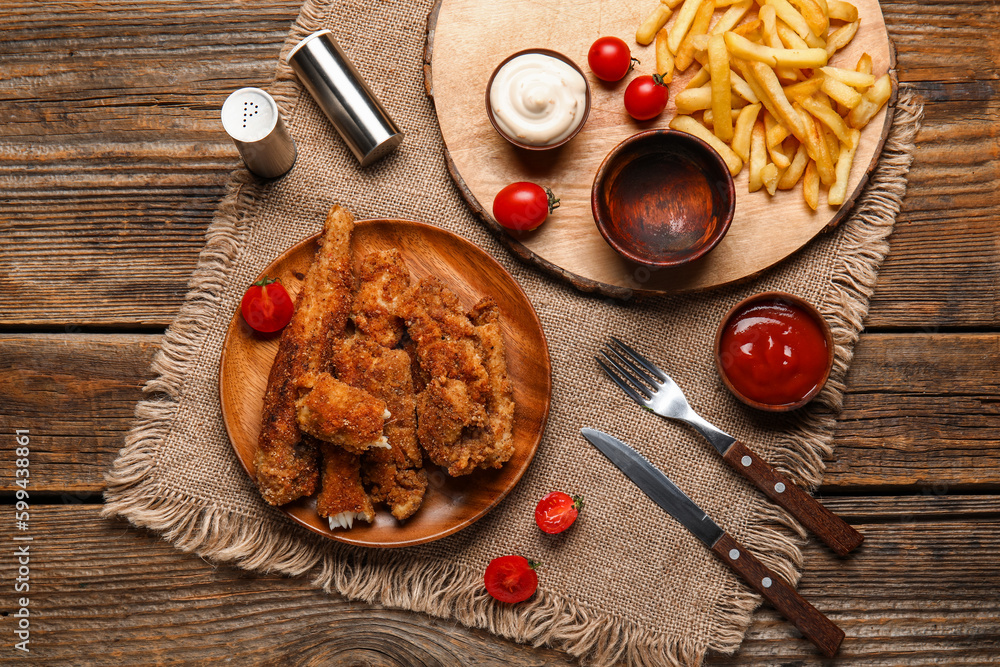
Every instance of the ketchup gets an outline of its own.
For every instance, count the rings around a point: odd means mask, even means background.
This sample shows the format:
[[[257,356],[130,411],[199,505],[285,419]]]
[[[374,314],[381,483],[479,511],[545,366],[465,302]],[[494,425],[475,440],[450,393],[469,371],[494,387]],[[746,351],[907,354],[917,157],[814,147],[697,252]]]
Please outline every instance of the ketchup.
[[[823,329],[810,313],[787,301],[775,299],[754,302],[734,313],[727,322],[720,339],[721,366],[728,380],[738,393],[753,401],[774,406],[793,404],[804,399],[824,382],[827,374],[828,348]]]

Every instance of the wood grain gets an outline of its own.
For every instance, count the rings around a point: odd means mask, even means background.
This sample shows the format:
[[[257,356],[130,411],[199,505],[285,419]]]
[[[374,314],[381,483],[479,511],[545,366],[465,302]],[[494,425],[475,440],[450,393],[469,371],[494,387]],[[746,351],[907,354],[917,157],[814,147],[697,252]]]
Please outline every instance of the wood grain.
[[[463,477],[450,477],[435,466],[425,465],[429,482],[420,510],[405,522],[399,522],[383,507],[370,525],[359,522],[350,531],[332,530],[316,511],[316,497],[297,500],[280,509],[309,530],[342,542],[369,547],[408,547],[440,539],[469,526],[495,507],[516,485],[534,457],[547,424],[552,386],[548,347],[541,324],[527,296],[509,273],[479,248],[451,232],[423,223],[400,220],[370,220],[357,222],[352,241],[356,259],[369,252],[397,249],[410,271],[413,283],[431,275],[440,278],[458,297],[464,309],[469,310],[486,295],[494,298],[501,314],[500,324],[515,407],[512,432],[514,455],[498,470],[481,470]],[[235,452],[247,473],[252,475],[260,430],[261,408],[269,374],[279,344],[276,336],[261,339],[236,313],[229,324],[220,364],[219,392],[223,418]],[[277,277],[295,299],[317,251],[318,234],[295,245],[264,269],[259,276]]]
[[[433,47],[430,55],[431,87],[453,179],[469,205],[518,255],[583,290],[614,296],[699,290],[753,276],[795,252],[822,230],[837,223],[847,214],[880,151],[891,122],[891,108],[883,108],[864,130],[849,180],[847,201],[840,209],[823,206],[813,212],[805,203],[798,188],[773,195],[747,192],[748,168],[736,177],[737,209],[730,230],[714,250],[693,264],[651,271],[620,256],[596,230],[589,200],[595,172],[615,145],[641,130],[664,128],[677,112],[673,97],[698,70],[693,66],[671,83],[672,96],[663,114],[655,120],[638,124],[625,113],[620,100],[624,84],[606,84],[587,72],[593,102],[588,124],[574,140],[557,150],[527,152],[513,147],[493,130],[484,109],[485,84],[503,56],[530,48],[555,48],[579,64],[585,63],[591,41],[601,34],[632,35],[647,10],[632,4],[601,0],[569,0],[541,5],[527,0],[497,6],[474,0],[441,0],[441,8],[432,18]],[[562,201],[559,212],[533,233],[510,234],[489,216],[495,194],[509,182],[534,181],[552,188]],[[877,0],[856,1],[862,20],[856,38],[830,62],[851,67],[864,52],[871,54],[875,74],[893,73],[895,62]],[[633,55],[652,63],[652,48],[633,45]],[[547,25],[545,32],[504,26]]]
[[[282,39],[299,6],[298,0],[256,3],[251,13],[241,1],[206,5],[192,0],[107,7],[92,5],[41,13],[34,3],[6,3],[2,9],[6,37],[0,45],[6,76],[0,83],[0,188],[5,194],[0,210],[0,327],[166,326],[175,314],[229,172],[239,164],[238,154],[216,121],[216,110],[231,90],[244,85],[265,85],[271,77]],[[998,8],[970,1],[945,4],[894,1],[881,3],[891,37],[897,43],[900,79],[915,85],[928,102],[907,195],[867,323],[869,327],[943,327],[1000,326],[1000,229],[993,223],[1000,200],[1000,56],[991,32],[1000,20]],[[143,47],[107,66],[125,40]],[[70,108],[62,97],[70,87],[78,97]]]
[[[743,443],[737,440],[730,445],[723,458],[735,471],[747,479],[773,502],[781,506],[838,555],[844,556],[862,544],[865,537],[807,492],[780,473]]]
[[[244,85],[266,86],[300,0],[226,1],[165,0],[136,3],[41,3],[3,2],[0,98],[0,297],[0,412],[2,429],[31,427],[34,500],[61,504],[33,509],[37,539],[37,652],[21,662],[52,664],[202,664],[215,659],[250,664],[490,665],[575,665],[558,651],[526,647],[425,616],[345,602],[313,590],[306,579],[291,580],[207,564],[142,531],[97,517],[102,478],[122,443],[160,336],[125,332],[162,330],[177,312],[209,222],[238,156],[217,122],[217,110],[229,92]],[[1000,6],[971,0],[930,3],[888,0],[880,4],[897,52],[900,77],[927,101],[907,194],[866,323],[869,330],[898,332],[861,336],[822,494],[824,505],[861,527],[869,541],[844,561],[814,543],[806,547],[802,594],[818,602],[847,633],[838,665],[994,664],[1000,657],[995,557],[1000,514],[1000,493],[1000,341],[1000,228],[996,224],[1000,201]],[[764,607],[736,656],[709,656],[708,665],[818,664],[815,651],[777,612]],[[11,502],[9,466],[0,466],[0,488]],[[0,452],[10,461],[9,439],[0,439]],[[0,534],[9,541],[12,526],[0,523]],[[9,574],[10,558],[0,560],[4,580]],[[104,335],[81,335],[90,326]]]
[[[526,647],[424,615],[348,602],[313,589],[306,578],[288,579],[207,563],[123,522],[98,518],[99,505],[38,507],[33,514],[34,554],[31,597],[40,633],[29,662],[49,664],[201,664],[223,658],[239,664],[364,664],[412,667],[419,665],[558,666],[576,664],[557,651]],[[847,634],[837,664],[867,665],[932,664],[944,658],[951,664],[985,664],[1000,652],[1000,629],[993,593],[1000,585],[994,554],[1000,546],[1000,504],[995,497],[978,499],[981,514],[970,514],[967,498],[943,498],[926,518],[924,498],[875,499],[910,515],[887,523],[862,524],[870,541],[844,562],[816,544],[805,547],[805,575],[797,590],[809,600],[823,601],[822,608]],[[711,655],[706,664],[821,664],[814,648],[771,608],[759,609],[746,640],[735,657]],[[838,499],[838,511],[865,513],[873,508],[868,499]],[[10,542],[13,526],[0,523],[0,539]],[[10,575],[10,559],[1,560],[0,573]]]
[[[788,620],[827,657],[834,657],[845,636],[844,632],[826,616],[798,593],[791,585],[759,561],[754,554],[727,533],[723,533],[719,540],[711,547],[711,551],[725,564],[734,570],[748,585],[765,599]]]
[[[835,450],[819,493],[827,505],[831,494],[866,492],[890,486],[894,493],[959,493],[1000,491],[1000,352],[1000,334],[881,334],[862,337],[848,379],[848,390],[834,440]],[[148,365],[161,338],[152,335],[0,334],[0,428],[33,428],[34,460],[41,462],[33,472],[33,486],[50,493],[100,493],[104,475],[122,446],[142,384],[152,377]],[[13,472],[0,465],[0,492],[13,490]]]

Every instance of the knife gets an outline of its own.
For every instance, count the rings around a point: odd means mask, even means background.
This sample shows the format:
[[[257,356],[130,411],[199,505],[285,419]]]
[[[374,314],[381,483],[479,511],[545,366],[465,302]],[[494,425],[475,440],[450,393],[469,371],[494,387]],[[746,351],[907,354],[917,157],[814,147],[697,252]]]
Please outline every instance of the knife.
[[[845,636],[843,631],[795,591],[789,584],[759,561],[756,557],[717,524],[661,471],[650,463],[634,449],[608,434],[585,427],[581,433],[652,500],[678,521],[709,548],[720,560],[741,576],[746,583],[764,597],[828,657],[833,657]]]

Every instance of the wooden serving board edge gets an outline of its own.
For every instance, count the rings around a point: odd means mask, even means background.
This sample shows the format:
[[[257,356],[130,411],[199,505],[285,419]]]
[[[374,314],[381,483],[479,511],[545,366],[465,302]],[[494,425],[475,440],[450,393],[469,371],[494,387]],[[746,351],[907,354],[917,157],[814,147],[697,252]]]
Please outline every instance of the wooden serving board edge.
[[[695,293],[751,280],[778,264],[798,254],[809,242],[791,254],[756,272],[731,281],[710,287],[670,292],[626,288],[596,281],[571,272],[539,256],[508,234],[483,207],[469,189],[445,146],[443,151],[446,167],[461,196],[474,213],[501,242],[522,261],[536,266],[546,273],[568,283],[581,292],[625,300],[638,296],[656,296],[666,294]],[[878,162],[892,126],[898,95],[898,85],[896,49],[892,38],[887,35],[890,62],[888,71],[892,84],[892,94],[886,105],[887,110],[879,138],[877,151],[860,182],[821,233],[835,228],[850,214],[857,199],[867,184]],[[437,0],[428,15],[427,20],[423,70],[425,93],[434,104],[433,75],[431,64],[436,26],[443,0]]]

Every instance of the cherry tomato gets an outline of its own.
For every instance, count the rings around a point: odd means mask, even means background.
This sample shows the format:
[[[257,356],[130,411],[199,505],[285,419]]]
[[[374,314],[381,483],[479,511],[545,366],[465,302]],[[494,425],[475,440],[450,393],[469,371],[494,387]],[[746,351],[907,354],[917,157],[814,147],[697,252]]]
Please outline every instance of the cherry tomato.
[[[551,190],[529,182],[515,182],[505,187],[496,195],[493,205],[494,218],[505,228],[520,231],[528,231],[537,228],[559,204]]]
[[[535,519],[538,526],[543,532],[554,534],[562,532],[573,524],[583,506],[583,497],[574,497],[562,492],[552,492],[540,500],[535,509]]]
[[[624,96],[624,102],[627,112],[634,118],[641,121],[651,119],[659,115],[665,108],[668,98],[668,88],[659,75],[643,75],[632,80],[626,89]]]
[[[244,295],[241,301],[241,312],[244,319],[249,326],[258,332],[267,333],[275,332],[287,325],[291,318],[294,310],[294,305],[286,289],[275,279],[265,277],[251,286]]]
[[[521,556],[515,555],[510,555],[493,559],[486,568],[484,579],[486,588],[490,595],[499,601],[513,603],[524,601],[533,595],[537,588],[538,578],[535,569],[538,564]]]
[[[600,79],[607,81],[617,81],[623,78],[639,61],[632,57],[627,43],[618,37],[607,36],[597,39],[592,45],[588,53],[588,63],[593,73]]]

